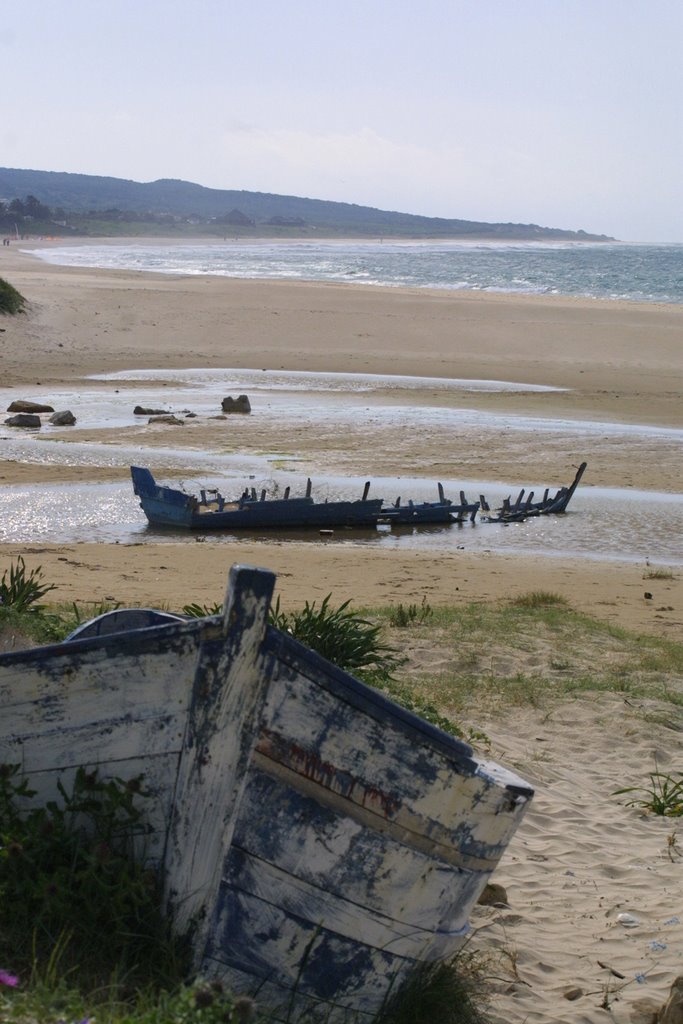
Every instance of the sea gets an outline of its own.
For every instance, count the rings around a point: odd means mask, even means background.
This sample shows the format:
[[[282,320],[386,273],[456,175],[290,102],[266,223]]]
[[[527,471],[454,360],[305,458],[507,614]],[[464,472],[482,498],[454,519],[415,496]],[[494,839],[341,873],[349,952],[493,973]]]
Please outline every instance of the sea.
[[[283,241],[227,239],[223,242],[170,243],[158,241],[54,246],[32,249],[33,254],[48,262],[61,265],[182,275],[213,275],[235,278],[322,281],[370,286],[544,295],[559,295],[634,302],[683,304],[683,244],[644,245],[627,243],[450,241]]]

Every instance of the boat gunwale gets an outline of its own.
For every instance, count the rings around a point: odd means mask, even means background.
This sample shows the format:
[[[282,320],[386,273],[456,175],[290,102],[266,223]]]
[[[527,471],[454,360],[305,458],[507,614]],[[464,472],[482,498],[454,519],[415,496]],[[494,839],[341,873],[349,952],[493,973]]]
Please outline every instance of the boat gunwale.
[[[195,618],[179,619],[175,622],[162,623],[144,627],[126,628],[119,631],[84,637],[78,637],[35,647],[0,653],[0,668],[18,663],[46,662],[59,655],[73,658],[74,654],[84,653],[101,646],[105,650],[111,646],[116,647],[119,654],[122,636],[135,637],[141,640],[140,653],[148,647],[146,640],[153,641],[158,630],[165,630],[164,636],[174,638],[175,633],[186,636],[207,631],[207,639],[214,627],[221,631],[221,616],[208,616]]]

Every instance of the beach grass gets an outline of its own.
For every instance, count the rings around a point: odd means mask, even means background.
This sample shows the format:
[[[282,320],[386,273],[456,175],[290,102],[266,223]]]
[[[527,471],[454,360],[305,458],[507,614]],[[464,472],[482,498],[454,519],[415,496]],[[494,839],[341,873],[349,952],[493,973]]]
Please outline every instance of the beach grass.
[[[654,568],[650,569],[644,573],[644,579],[665,581],[666,580],[672,580],[676,577],[671,569],[661,567],[663,568]]]
[[[665,702],[683,708],[683,643],[656,636],[637,634],[579,611],[560,595],[538,590],[507,601],[432,607],[423,601],[421,605],[354,609],[348,601],[337,607],[329,594],[318,608],[314,602],[298,612],[283,613],[276,607],[270,620],[349,671],[358,671],[371,683],[377,682],[402,704],[405,700],[418,713],[430,706],[438,716],[457,716],[472,708],[488,711],[514,706],[537,705],[583,694],[610,692]],[[86,620],[118,606],[119,601],[96,605],[32,604],[22,607],[7,603],[0,606],[0,626],[5,634],[14,632],[29,645],[59,641]],[[220,606],[185,605],[181,612],[194,615],[215,614]],[[373,679],[372,667],[380,667],[382,679]],[[322,633],[316,647],[316,628]],[[34,581],[43,583],[40,573]]]
[[[391,607],[378,612],[386,625],[390,644],[400,649],[405,660],[401,673],[414,691],[438,707],[443,715],[471,717],[473,711],[490,713],[514,706],[551,704],[562,699],[607,692],[664,702],[677,708],[683,707],[683,643],[634,633],[574,610],[567,601],[557,595],[533,593],[505,602],[434,608],[428,618],[402,629],[389,626],[396,613]]]
[[[584,694],[610,692],[683,706],[683,643],[656,636],[637,634],[579,611],[560,595],[538,590],[507,601],[432,607],[428,604],[354,609],[348,601],[337,607],[329,594],[318,608],[314,601],[298,612],[273,611],[271,621],[344,668],[387,690],[391,697],[428,717],[430,708],[443,727],[448,716],[458,716],[472,708],[489,712],[509,707],[540,704]],[[32,602],[24,605],[7,601],[0,605],[0,628],[31,645],[60,641],[82,622],[118,606],[118,601],[89,606],[36,603],[47,592],[40,571],[32,576]],[[185,605],[182,611],[190,615],[215,614],[220,606]]]
[[[181,982],[172,990],[139,989],[133,994],[116,978],[96,991],[84,992],[76,983],[60,976],[58,960],[41,974],[35,971],[27,984],[20,983],[14,988],[0,986],[0,1021],[15,1024],[228,1024],[295,1024],[301,1019],[293,1014],[275,1016],[260,1010],[256,998],[232,993],[215,980],[197,979],[191,982]],[[490,968],[486,959],[470,954],[418,970],[415,975],[394,997],[376,1019],[376,1024],[445,1024],[487,1024],[491,988],[487,973]],[[349,1013],[345,1017],[346,1024],[362,1024],[359,1016]],[[305,1020],[326,1024],[325,1014],[312,1018],[306,1014]]]

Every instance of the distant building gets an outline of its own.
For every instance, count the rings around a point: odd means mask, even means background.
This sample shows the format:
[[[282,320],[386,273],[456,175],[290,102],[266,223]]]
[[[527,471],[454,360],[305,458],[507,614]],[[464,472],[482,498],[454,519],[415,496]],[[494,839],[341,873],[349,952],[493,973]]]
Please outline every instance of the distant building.
[[[227,224],[235,226],[253,226],[255,222],[240,210],[235,208],[228,213],[215,218],[215,222],[221,224]]]

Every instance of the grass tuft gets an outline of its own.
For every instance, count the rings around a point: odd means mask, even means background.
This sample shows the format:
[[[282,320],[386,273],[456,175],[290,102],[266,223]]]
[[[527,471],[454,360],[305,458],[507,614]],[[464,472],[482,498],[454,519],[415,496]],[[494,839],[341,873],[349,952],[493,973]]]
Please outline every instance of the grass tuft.
[[[319,606],[306,602],[302,610],[291,612],[281,611],[279,596],[270,613],[270,623],[312,649],[340,668],[367,681],[389,679],[400,662],[395,649],[384,643],[381,637],[382,626],[372,622],[350,608],[348,599],[335,609],[330,603],[332,595],[327,595]]]
[[[679,773],[678,780],[672,774],[656,771],[649,774],[649,785],[642,787],[628,787],[615,791],[612,795],[641,794],[627,801],[627,806],[634,807],[639,807],[656,815],[671,817],[683,817],[683,774]]]
[[[649,569],[642,578],[650,580],[658,580],[662,581],[667,580],[672,580],[675,578],[672,570],[664,568],[659,568],[655,569]]]
[[[510,604],[514,607],[533,609],[553,607],[557,607],[568,608],[568,601],[562,596],[556,593],[541,591],[534,591],[519,596],[511,600]]]
[[[192,618],[200,618],[218,615],[223,612],[223,603],[208,604],[191,603],[183,606],[182,613]]]
[[[19,293],[17,289],[4,279],[0,278],[0,314],[14,315],[18,313],[23,312],[26,304],[25,298]]]
[[[486,976],[485,962],[479,954],[462,951],[450,960],[424,964],[414,970],[377,1018],[376,1024],[452,1024],[486,1024],[490,1019],[486,1011],[488,999],[488,984]]]
[[[433,611],[431,607],[424,596],[420,605],[412,604],[405,606],[401,603],[395,608],[391,609],[389,616],[389,624],[395,628],[405,628],[414,624],[422,624],[433,615]]]
[[[5,609],[10,608],[20,614],[26,612],[30,607],[32,611],[40,611],[42,607],[36,603],[48,593],[56,588],[54,584],[47,584],[43,582],[43,574],[40,566],[27,573],[23,556],[18,556],[16,564],[11,563],[9,569],[5,571],[0,579],[0,608]]]

